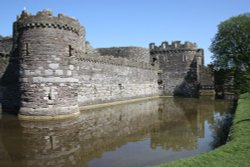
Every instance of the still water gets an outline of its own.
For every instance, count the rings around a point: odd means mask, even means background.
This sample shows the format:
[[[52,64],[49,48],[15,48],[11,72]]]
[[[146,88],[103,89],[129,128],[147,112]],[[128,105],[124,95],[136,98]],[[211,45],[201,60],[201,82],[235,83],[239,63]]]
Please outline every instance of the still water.
[[[14,166],[19,167],[57,167],[61,166],[70,167],[136,167],[153,165],[172,161],[178,159],[193,156],[200,153],[212,150],[216,144],[221,123],[229,110],[230,106],[229,102],[205,99],[161,98],[157,99],[96,109],[82,111],[80,117],[68,120],[60,121],[38,121],[34,122],[28,121],[18,121],[16,117],[4,114],[0,114],[0,167],[10,167]]]

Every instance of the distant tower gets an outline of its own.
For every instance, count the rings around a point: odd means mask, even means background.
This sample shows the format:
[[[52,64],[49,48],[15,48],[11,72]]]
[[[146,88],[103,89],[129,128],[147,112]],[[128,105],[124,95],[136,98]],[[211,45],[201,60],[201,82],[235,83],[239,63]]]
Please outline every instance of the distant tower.
[[[164,40],[161,45],[157,47],[154,43],[149,44],[150,54],[151,60],[151,64],[158,63],[161,71],[159,85],[160,83],[164,95],[173,95],[180,96],[193,97],[198,96],[199,79],[200,71],[200,67],[204,65],[203,62],[204,60],[203,49],[198,49],[195,43],[187,42],[183,44],[179,41],[175,41],[170,44]]]
[[[14,24],[14,30],[13,34],[14,42],[13,52],[19,61],[20,65],[20,74],[19,78],[21,95],[20,104],[20,116],[53,116],[64,115],[68,116],[79,112],[78,101],[77,103],[78,91],[78,80],[75,57],[82,52],[84,52],[85,35],[85,31],[78,21],[72,18],[60,14],[56,17],[52,17],[52,12],[48,10],[45,10],[32,15],[25,11],[19,16]]]

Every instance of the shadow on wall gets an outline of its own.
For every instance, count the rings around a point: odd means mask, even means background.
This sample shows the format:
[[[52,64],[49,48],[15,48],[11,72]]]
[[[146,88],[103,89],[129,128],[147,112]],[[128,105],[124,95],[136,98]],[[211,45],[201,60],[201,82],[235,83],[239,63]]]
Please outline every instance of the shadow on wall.
[[[174,90],[174,96],[194,97],[198,97],[198,91],[199,85],[197,79],[197,61],[194,59],[190,65],[190,67],[184,78],[183,82],[179,85],[176,86]]]
[[[7,56],[5,56],[6,60],[5,61],[7,62],[2,61],[2,63],[7,63],[3,65],[7,68],[3,69],[1,69],[2,75],[0,75],[0,103],[2,106],[2,110],[3,112],[7,112],[12,114],[16,114],[19,112],[20,106],[20,95],[21,95],[20,91],[20,87],[19,76],[20,66],[19,59],[12,54],[12,55],[9,56],[9,61],[7,61]]]

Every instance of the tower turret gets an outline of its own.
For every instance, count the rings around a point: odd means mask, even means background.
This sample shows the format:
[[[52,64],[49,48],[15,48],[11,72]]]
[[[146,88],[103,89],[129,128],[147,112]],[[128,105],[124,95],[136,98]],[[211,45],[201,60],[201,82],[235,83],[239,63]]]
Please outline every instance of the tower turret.
[[[84,52],[85,31],[78,21],[72,18],[60,14],[56,17],[52,16],[52,12],[48,10],[45,10],[33,15],[25,11],[19,16],[14,24],[14,49],[13,49],[15,56],[19,59],[20,67],[20,73],[19,77],[21,97],[20,102],[20,111],[19,113],[21,117],[28,116],[50,116],[71,115],[79,112],[79,109],[77,100],[78,78],[76,68],[76,63],[75,58],[79,53]]]
[[[203,49],[198,49],[196,43],[187,42],[183,44],[179,41],[174,41],[170,44],[165,41],[159,46],[155,46],[155,44],[151,43],[149,48],[150,50],[151,63],[153,64],[158,61],[161,71],[162,71],[161,76],[161,81],[160,83],[164,93],[167,95],[173,95],[193,97],[198,95],[199,77],[199,69],[203,64]]]

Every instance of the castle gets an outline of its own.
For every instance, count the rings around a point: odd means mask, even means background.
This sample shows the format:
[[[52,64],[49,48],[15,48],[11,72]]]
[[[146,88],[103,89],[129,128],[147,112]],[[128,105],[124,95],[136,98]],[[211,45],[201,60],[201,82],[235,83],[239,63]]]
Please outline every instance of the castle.
[[[159,47],[153,43],[149,44],[149,48],[134,47],[92,48],[89,42],[85,41],[85,29],[78,21],[72,18],[59,13],[57,17],[53,16],[50,10],[45,10],[33,15],[24,10],[13,24],[13,38],[0,38],[0,102],[3,110],[16,110],[21,117],[55,117],[75,115],[79,113],[79,106],[145,97],[168,95],[176,96],[197,97],[202,86],[208,83],[212,87],[213,83],[213,79],[204,66],[204,54],[202,49],[197,48],[196,44],[189,42],[182,44],[178,40],[170,44],[163,42]]]

